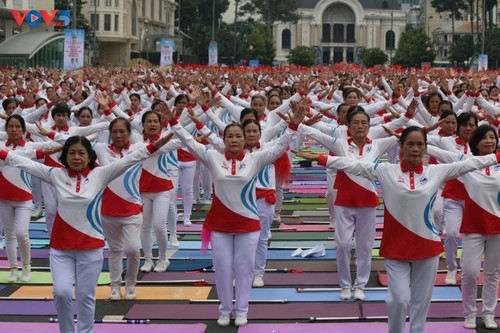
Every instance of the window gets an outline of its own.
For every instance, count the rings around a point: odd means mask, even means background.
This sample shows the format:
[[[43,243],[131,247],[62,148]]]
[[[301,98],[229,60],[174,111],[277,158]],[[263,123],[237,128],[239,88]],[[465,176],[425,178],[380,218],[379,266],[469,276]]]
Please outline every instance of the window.
[[[119,25],[119,15],[115,15],[114,26],[114,31],[118,31]]]
[[[136,1],[137,0],[133,0],[132,2],[131,13],[131,32],[133,36],[137,35],[137,13],[136,8],[137,10]]]
[[[291,47],[291,31],[288,29],[284,29],[282,32],[282,49],[290,49]]]
[[[112,0],[105,0],[105,6],[107,7],[111,7],[112,3]]]
[[[111,15],[109,14],[105,14],[104,17],[104,31],[111,31]]]
[[[115,7],[119,7],[119,2],[120,4],[119,0],[115,0]]]
[[[322,27],[322,42],[327,42],[327,43],[331,41],[330,32],[331,27],[330,24],[323,24]]]
[[[355,37],[355,25],[353,24],[347,24],[347,31],[346,42],[349,43],[354,43],[356,42]]]
[[[395,33],[391,30],[390,30],[386,32],[385,38],[386,46],[386,50],[391,50],[395,49]]]
[[[344,42],[344,25],[342,24],[334,24],[333,31],[333,42],[338,42],[336,43],[343,42]]]
[[[99,14],[91,14],[90,17],[90,23],[93,28],[97,31],[99,31]]]
[[[100,0],[92,0],[91,2],[91,6],[100,6]]]
[[[146,15],[146,0],[142,0],[142,17],[145,17]]]
[[[155,0],[151,0],[151,19],[154,19],[155,15]]]
[[[159,0],[159,20],[162,21],[163,17],[162,19],[163,5],[163,1],[161,0]]]

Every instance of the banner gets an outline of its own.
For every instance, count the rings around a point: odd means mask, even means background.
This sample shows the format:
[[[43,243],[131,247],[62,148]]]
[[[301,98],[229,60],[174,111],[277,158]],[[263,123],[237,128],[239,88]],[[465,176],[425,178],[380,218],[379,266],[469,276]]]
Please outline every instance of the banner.
[[[478,72],[485,71],[489,70],[488,69],[488,55],[486,54],[479,54],[478,61]]]
[[[85,31],[82,29],[65,29],[64,55],[64,70],[69,70],[71,71],[83,68],[84,64],[84,47]]]
[[[174,41],[170,40],[162,39],[160,43],[160,49],[161,55],[160,62],[160,66],[163,67],[171,66],[173,61],[174,43]]]
[[[208,48],[208,66],[217,66],[218,64],[218,51],[217,42],[213,41],[211,41]]]

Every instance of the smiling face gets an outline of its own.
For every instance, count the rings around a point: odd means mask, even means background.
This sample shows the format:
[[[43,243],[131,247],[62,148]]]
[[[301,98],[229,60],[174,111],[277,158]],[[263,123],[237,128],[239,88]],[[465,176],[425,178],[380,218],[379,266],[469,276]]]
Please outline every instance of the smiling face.
[[[242,151],[244,147],[245,142],[245,138],[243,130],[238,126],[232,126],[226,129],[224,137],[224,142],[227,151],[230,156],[235,157],[239,155]]]
[[[75,143],[69,147],[67,156],[66,160],[69,168],[76,172],[81,172],[88,167],[90,161],[90,157],[85,147],[80,143]]]
[[[413,131],[409,132],[405,139],[401,144],[401,150],[403,154],[403,158],[408,166],[414,169],[421,163],[424,155],[427,150],[427,145],[425,141],[424,135],[419,131]]]
[[[483,137],[478,143],[477,146],[479,154],[480,155],[486,155],[495,152],[497,147],[497,141],[494,133],[492,128],[491,130],[487,131]]]

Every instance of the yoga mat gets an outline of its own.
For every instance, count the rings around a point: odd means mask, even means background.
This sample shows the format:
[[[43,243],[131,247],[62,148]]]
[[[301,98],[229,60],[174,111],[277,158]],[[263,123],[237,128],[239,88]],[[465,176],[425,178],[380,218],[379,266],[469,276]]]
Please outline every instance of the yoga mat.
[[[435,284],[435,286],[446,286],[445,282],[446,274],[447,273],[437,273]],[[380,284],[383,286],[387,286],[388,284],[388,278],[387,274],[382,272],[378,272],[378,276]],[[479,285],[483,285],[484,281],[484,277],[483,272],[481,272],[477,284]],[[461,277],[460,273],[457,273],[456,276],[457,285],[461,285]]]
[[[301,198],[324,198],[325,196],[325,194],[319,194],[313,193],[305,194],[294,193],[288,192],[284,192],[284,199],[289,199],[298,197]]]
[[[25,282],[17,281],[16,284],[53,284],[52,276],[50,271],[32,271],[31,276],[32,278],[30,282]],[[99,285],[103,285],[111,283],[109,272],[101,272],[98,282]],[[7,283],[8,276],[10,275],[10,271],[0,271],[0,283]]]
[[[251,290],[250,300],[257,300],[280,299],[285,299],[292,302],[306,302],[321,301],[340,302],[340,290],[330,291],[320,291],[298,292],[293,288],[263,288],[255,289],[255,288]],[[462,298],[460,290],[458,287],[434,287],[432,296],[432,300],[436,301],[443,300],[447,300],[460,301]],[[365,290],[365,302],[374,301],[385,301],[387,290]]]
[[[188,271],[199,270],[204,268],[208,268],[212,266],[212,261],[209,257],[208,259],[188,260],[171,260],[169,265],[167,271]],[[107,261],[104,261],[102,270],[109,271],[109,266]],[[126,262],[127,261],[123,260],[123,267],[126,268]],[[140,266],[142,266],[145,260],[141,260]]]
[[[297,215],[301,217],[312,216],[316,216],[329,217],[329,213],[328,210],[311,211],[297,210],[293,212],[293,215]]]
[[[292,198],[292,200],[296,200],[300,202],[298,203],[305,204],[326,204],[326,199],[324,198]]]
[[[328,241],[328,237],[332,237],[332,231],[327,232],[307,232],[303,233],[293,232],[272,232],[272,241],[292,241],[299,240],[311,240]]]
[[[178,239],[180,244],[178,248],[181,250],[200,250],[201,248],[201,241],[186,241]]]
[[[326,209],[327,207],[326,203],[320,204],[304,204],[300,203],[290,204],[284,203],[282,207],[282,211],[292,211],[301,210],[309,212],[317,211],[319,209]]]
[[[201,232],[203,224],[194,223],[190,226],[184,226],[184,224],[180,223],[178,224],[177,225],[177,232]]]
[[[379,333],[386,333],[388,328],[387,323],[371,322],[361,322],[359,323],[299,323],[287,324],[283,323],[265,324],[253,324],[251,323],[238,329],[238,333],[267,333],[271,332],[302,333],[306,332],[323,333],[356,333],[360,332]],[[463,329],[463,322],[427,322],[425,326],[425,332],[432,333],[463,333],[471,331]],[[406,325],[404,332],[409,332],[409,327]]]
[[[280,223],[279,228],[280,230],[285,231],[290,231],[291,227],[293,231],[302,232],[326,232],[330,231],[332,232],[335,230],[328,225],[329,224],[316,225],[312,224],[294,225],[289,225],[282,223]]]
[[[321,181],[317,182],[310,182],[304,183],[304,182],[297,184],[289,184],[284,187],[287,189],[292,190],[311,189],[321,189],[321,186],[326,185],[326,181]]]
[[[264,281],[266,286],[319,286],[339,285],[337,273],[317,273],[305,272],[303,273],[266,273],[264,276]],[[199,280],[203,279],[212,285],[215,284],[215,277],[214,273],[198,272],[165,272],[163,273],[149,273],[144,276],[141,281],[161,281],[184,280]]]
[[[307,320],[311,317],[359,317],[359,306],[355,303],[316,303],[308,303],[306,308],[303,304],[298,303],[276,304],[266,304],[258,303],[249,305],[248,320],[265,319],[269,320],[286,319],[298,319]],[[213,320],[219,317],[218,305],[212,304],[134,304],[125,316],[128,319],[142,319],[147,317],[149,319],[174,320],[178,319],[199,320]]]
[[[204,333],[208,325],[202,324],[140,324],[136,325],[130,324],[114,324],[104,323],[102,324],[95,324],[93,331],[95,333],[154,333],[162,332],[175,333],[184,333],[188,332],[197,333]],[[23,323],[13,322],[4,322],[1,324],[3,332],[28,333],[52,333],[58,331],[58,325],[54,323],[21,322]]]
[[[326,190],[327,189],[321,188],[297,188],[293,189],[290,189],[289,192],[299,194],[324,194]]]
[[[336,246],[334,241],[316,241],[312,240],[314,241],[271,241],[270,246],[270,248],[276,247],[297,248],[311,248],[319,244],[323,244],[325,247],[325,249],[333,250]]]
[[[55,306],[55,302],[42,300],[38,301],[18,300],[7,300],[5,301],[0,301],[0,315],[30,316],[56,316],[57,312]],[[76,313],[76,302],[73,302],[73,309],[75,315]],[[3,329],[3,322],[1,325]]]
[[[304,260],[315,259],[336,259],[336,254],[334,250],[327,250],[325,256],[319,257],[311,257],[305,258],[292,256],[293,250],[268,250],[267,257],[268,260],[276,260],[285,259],[296,260],[300,259]],[[190,258],[194,260],[203,259],[211,259],[212,257],[211,251],[207,251],[207,253],[203,254],[198,250],[179,250],[170,257],[173,258]]]
[[[212,287],[199,287],[181,286],[171,287],[149,286],[137,286],[136,288],[137,300],[180,300],[199,299],[206,300]],[[52,290],[52,286],[39,286],[35,287],[31,286],[22,286],[12,294],[9,297],[47,297],[53,300]],[[111,288],[108,286],[101,286],[96,288],[96,299],[101,300],[108,300]]]
[[[44,239],[48,240],[49,239],[49,235],[48,232],[39,230],[30,230],[29,233],[30,242],[31,242],[36,239]]]
[[[45,223],[31,222],[29,225],[29,230],[38,231],[45,231],[46,234],[48,234],[46,225]]]

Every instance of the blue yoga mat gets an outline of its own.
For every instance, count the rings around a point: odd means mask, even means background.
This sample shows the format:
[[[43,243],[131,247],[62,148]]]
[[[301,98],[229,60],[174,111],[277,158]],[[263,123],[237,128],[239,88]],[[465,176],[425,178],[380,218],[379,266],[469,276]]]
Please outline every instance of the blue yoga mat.
[[[46,225],[45,223],[31,222],[29,226],[29,230],[40,231],[46,231],[47,229]]]
[[[49,235],[48,232],[40,230],[30,230],[29,233],[29,237],[31,240],[36,239],[49,239]]]
[[[326,255],[322,257],[312,258],[292,257],[293,250],[269,250],[267,256],[267,260],[317,260],[332,259],[336,259],[336,252],[333,250],[326,250]],[[206,255],[201,254],[200,250],[180,250],[172,255],[172,258],[180,258],[203,259],[208,259],[212,258],[211,251],[207,251]]]
[[[340,287],[338,291],[317,291],[299,292],[294,288],[252,288],[250,295],[250,300],[278,300],[285,299],[290,302],[319,302],[323,301],[330,302],[343,302],[340,298]],[[434,287],[432,299],[433,301],[446,300],[453,300],[460,301],[462,298],[460,290],[458,287]],[[385,301],[387,292],[386,288],[381,290],[365,290],[365,301]]]

